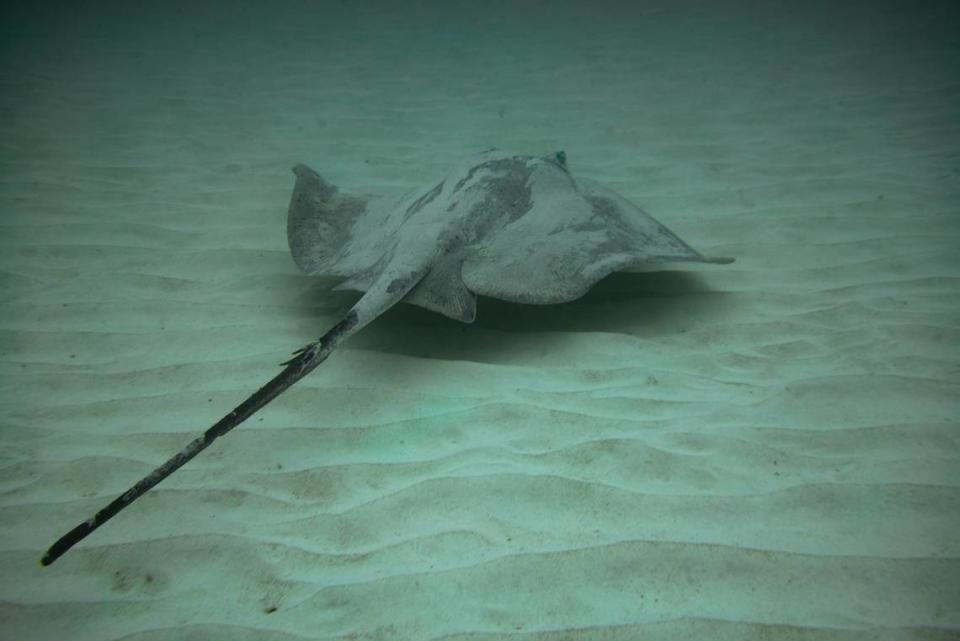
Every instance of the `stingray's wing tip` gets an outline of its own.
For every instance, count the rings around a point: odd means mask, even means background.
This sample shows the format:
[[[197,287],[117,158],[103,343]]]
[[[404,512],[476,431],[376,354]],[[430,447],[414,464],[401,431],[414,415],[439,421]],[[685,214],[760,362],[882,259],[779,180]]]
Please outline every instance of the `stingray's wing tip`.
[[[704,262],[712,263],[717,264],[729,264],[735,262],[735,258],[731,257],[704,257]]]
[[[298,163],[291,167],[291,171],[298,177],[305,176],[313,177],[314,176],[318,176],[317,172],[307,165],[303,163]]]

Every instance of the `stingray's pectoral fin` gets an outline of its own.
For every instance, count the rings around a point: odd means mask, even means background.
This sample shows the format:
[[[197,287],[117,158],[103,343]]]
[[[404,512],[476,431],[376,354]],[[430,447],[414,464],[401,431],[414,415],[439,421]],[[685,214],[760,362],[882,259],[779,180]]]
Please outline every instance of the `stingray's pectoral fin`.
[[[684,253],[679,252],[660,256],[653,256],[648,259],[649,263],[655,264],[693,262],[713,264],[729,264],[735,262],[734,258],[728,257],[704,256],[690,247],[688,252]],[[639,271],[643,271],[644,264],[641,262]]]
[[[366,211],[368,199],[342,191],[306,165],[298,164],[293,169],[296,179],[288,210],[287,227],[288,243],[295,262],[305,274],[333,274],[338,272],[337,266],[341,251],[350,239],[355,219]]]
[[[701,256],[700,261],[705,263],[718,264],[730,264],[736,261],[734,257],[703,256]]]
[[[309,373],[327,358],[337,345],[359,328],[357,313],[352,310],[347,316],[319,339],[294,352],[294,357],[285,363],[281,372],[179,452],[145,477],[90,518],[76,526],[52,545],[41,559],[41,565],[49,565],[107,521],[209,446],[215,440],[243,422]]]

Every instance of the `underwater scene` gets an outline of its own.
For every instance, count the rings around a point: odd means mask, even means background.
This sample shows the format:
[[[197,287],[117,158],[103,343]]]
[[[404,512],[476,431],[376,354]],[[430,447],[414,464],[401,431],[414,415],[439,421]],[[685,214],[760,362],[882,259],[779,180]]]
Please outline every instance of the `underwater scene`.
[[[703,639],[869,641],[960,639],[960,5],[950,2],[453,0],[173,2],[53,2],[0,8],[0,167],[0,638],[22,641],[618,641]]]

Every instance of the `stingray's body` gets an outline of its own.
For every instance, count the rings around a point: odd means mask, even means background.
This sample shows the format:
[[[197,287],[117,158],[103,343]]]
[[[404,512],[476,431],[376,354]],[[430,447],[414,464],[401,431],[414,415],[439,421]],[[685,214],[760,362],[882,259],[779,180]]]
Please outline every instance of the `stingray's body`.
[[[360,326],[400,300],[470,323],[476,315],[476,294],[519,303],[549,304],[575,300],[606,275],[655,263],[681,261],[730,262],[702,256],[642,210],[596,182],[571,177],[562,152],[545,158],[489,150],[465,159],[436,181],[395,201],[341,193],[304,164],[293,168],[297,177],[288,217],[288,239],[295,262],[307,274],[344,278],[338,288],[367,292],[356,309]]]
[[[345,317],[322,337],[298,351],[279,374],[176,455],[101,510],[66,534],[47,551],[41,562],[48,566],[67,550],[212,443],[218,437],[237,426],[323,362],[336,346],[395,304],[404,301],[467,323],[475,319],[477,294],[520,303],[547,304],[576,300],[605,275],[657,263],[683,261],[726,263],[733,259],[704,257],[647,214],[617,194],[593,181],[572,178],[562,151],[547,158],[507,153],[493,149],[470,157],[452,167],[447,174],[396,201],[343,193],[305,165],[295,166],[296,181],[288,214],[288,239],[295,262],[305,273],[342,279],[337,288],[364,292]]]

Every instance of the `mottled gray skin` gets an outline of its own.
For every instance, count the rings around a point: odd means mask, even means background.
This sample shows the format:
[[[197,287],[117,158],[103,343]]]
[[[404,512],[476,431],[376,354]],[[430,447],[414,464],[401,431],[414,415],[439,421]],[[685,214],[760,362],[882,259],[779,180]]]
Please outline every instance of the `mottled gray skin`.
[[[280,373],[175,455],[90,518],[80,523],[51,546],[40,561],[44,566],[54,562],[69,549],[230,430],[236,427],[318,366],[337,346],[396,303],[404,301],[468,323],[475,319],[477,294],[514,302],[541,304],[566,302],[582,296],[594,283],[612,272],[629,270],[653,263],[683,261],[726,263],[733,259],[703,257],[650,216],[615,193],[591,181],[574,179],[569,173],[563,151],[546,158],[512,154],[492,149],[458,162],[445,176],[395,202],[343,193],[303,164],[295,166],[296,181],[288,213],[288,238],[293,258],[304,273],[344,278],[337,288],[365,292],[344,318],[319,339],[294,353]]]
[[[288,240],[295,261],[305,273],[346,279],[336,288],[366,292],[355,307],[359,328],[400,300],[467,322],[475,319],[477,294],[513,302],[543,304],[566,302],[582,296],[592,285],[613,271],[627,271],[647,264],[680,261],[727,263],[732,259],[704,257],[635,205],[593,181],[572,178],[562,153],[544,157],[513,154],[493,149],[470,157],[454,166],[445,176],[395,202],[343,193],[303,164],[293,168],[297,177],[288,217]]]

